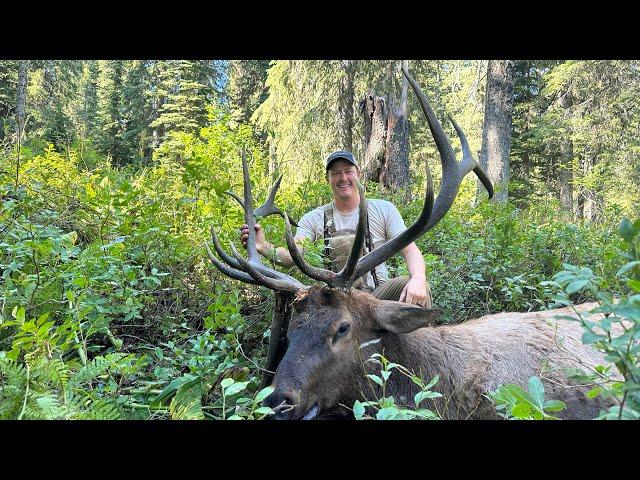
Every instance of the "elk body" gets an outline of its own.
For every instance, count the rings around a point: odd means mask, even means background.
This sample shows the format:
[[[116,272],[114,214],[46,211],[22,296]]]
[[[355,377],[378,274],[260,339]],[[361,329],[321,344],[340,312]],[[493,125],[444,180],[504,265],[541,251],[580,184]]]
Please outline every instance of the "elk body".
[[[289,346],[274,378],[275,391],[266,403],[273,407],[281,406],[278,418],[298,419],[317,415],[332,417],[347,415],[356,400],[372,400],[382,397],[381,388],[366,377],[366,373],[379,373],[379,366],[366,361],[373,353],[381,353],[391,361],[401,364],[427,381],[437,375],[441,378],[434,388],[443,395],[428,406],[446,419],[494,419],[499,418],[487,394],[504,384],[516,383],[526,388],[528,379],[534,375],[542,378],[547,397],[564,401],[567,408],[558,414],[561,419],[593,419],[608,405],[597,399],[588,399],[584,394],[593,387],[575,385],[565,376],[568,367],[590,367],[606,363],[600,354],[581,343],[582,330],[578,322],[554,320],[553,316],[572,313],[569,308],[542,312],[493,314],[452,326],[431,326],[438,317],[437,311],[395,302],[381,301],[364,292],[313,287],[304,298],[294,303],[294,316],[288,331]],[[395,371],[389,378],[384,395],[394,397],[399,404],[410,405],[419,388],[407,377]],[[585,309],[595,306],[586,304],[577,308]]]
[[[439,195],[435,201],[430,171],[426,165],[427,187],[423,209],[419,217],[406,231],[360,258],[367,218],[367,202],[360,184],[359,218],[353,247],[346,263],[339,273],[308,265],[295,245],[288,216],[273,205],[277,183],[262,209],[284,216],[287,247],[294,262],[304,274],[325,284],[309,286],[290,276],[261,263],[255,244],[255,218],[247,163],[243,155],[244,199],[236,198],[243,205],[248,232],[246,260],[231,243],[232,256],[222,248],[212,227],[213,244],[222,262],[206,247],[209,258],[220,271],[236,280],[263,285],[292,299],[293,314],[288,328],[286,353],[277,367],[273,383],[276,390],[264,401],[276,411],[275,419],[305,419],[349,415],[354,401],[378,398],[381,392],[365,376],[377,370],[367,359],[376,352],[420,375],[427,381],[438,373],[440,380],[434,388],[444,395],[432,407],[446,419],[490,419],[498,417],[486,394],[502,384],[513,383],[525,386],[530,377],[536,375],[542,378],[548,397],[564,401],[568,405],[559,417],[593,419],[604,405],[600,401],[585,399],[586,387],[571,385],[565,373],[566,367],[605,364],[598,353],[581,343],[581,328],[578,322],[553,321],[552,317],[566,312],[505,313],[490,315],[453,326],[434,326],[442,312],[436,308],[425,308],[398,302],[381,300],[351,287],[357,279],[391,257],[436,225],[452,205],[464,176],[473,170],[492,197],[492,184],[472,157],[464,132],[451,120],[460,140],[463,156],[458,163],[448,139],[418,85],[403,67],[403,71],[418,98],[441,157],[442,179]],[[410,379],[394,373],[389,378],[385,395],[393,395],[399,403],[410,404],[416,391]],[[283,351],[270,345],[268,364],[275,366]]]

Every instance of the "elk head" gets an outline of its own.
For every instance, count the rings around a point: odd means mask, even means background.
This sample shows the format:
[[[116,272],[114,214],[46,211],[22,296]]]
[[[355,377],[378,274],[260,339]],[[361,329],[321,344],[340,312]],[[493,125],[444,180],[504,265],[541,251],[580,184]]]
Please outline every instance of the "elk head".
[[[214,265],[228,276],[245,282],[264,285],[274,290],[295,293],[294,311],[287,335],[289,343],[288,349],[277,370],[273,383],[275,390],[264,402],[276,410],[276,417],[289,419],[310,418],[337,410],[340,404],[351,405],[361,393],[357,387],[364,373],[364,360],[373,352],[364,350],[385,335],[402,335],[435,322],[442,311],[396,302],[379,300],[366,293],[350,288],[357,279],[394,255],[436,225],[444,216],[454,201],[464,176],[473,170],[492,197],[493,189],[490,181],[472,156],[465,135],[456,123],[450,119],[460,139],[463,154],[461,162],[457,161],[452,147],[421,89],[403,66],[403,71],[419,101],[440,154],[443,174],[439,195],[435,201],[430,170],[426,165],[427,185],[423,209],[418,219],[401,234],[360,258],[367,217],[367,204],[362,186],[358,185],[360,192],[359,220],[352,250],[343,269],[337,273],[309,265],[302,257],[295,244],[288,215],[284,213],[287,246],[295,263],[304,274],[327,285],[306,286],[294,278],[262,264],[255,246],[254,215],[251,204],[251,189],[247,164],[243,154],[244,198],[245,223],[250,227],[247,245],[248,258],[244,259],[231,243],[232,257],[222,249],[212,227],[211,231],[215,249],[226,264],[219,261],[207,246],[207,252]]]

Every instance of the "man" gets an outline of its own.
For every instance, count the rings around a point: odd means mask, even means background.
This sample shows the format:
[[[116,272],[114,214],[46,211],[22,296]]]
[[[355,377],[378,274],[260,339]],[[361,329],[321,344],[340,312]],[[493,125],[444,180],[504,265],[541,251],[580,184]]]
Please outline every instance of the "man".
[[[336,151],[325,160],[326,178],[333,192],[333,201],[305,214],[298,223],[295,240],[301,251],[304,238],[314,241],[320,238],[325,238],[325,263],[327,268],[337,272],[344,264],[351,248],[359,216],[360,195],[357,186],[360,173],[358,163],[349,151]],[[377,298],[388,300],[395,300],[427,307],[431,307],[432,302],[430,289],[426,280],[424,259],[417,246],[413,242],[401,250],[410,275],[389,279],[385,262],[376,267],[374,272],[367,273],[353,286],[369,292]],[[406,230],[405,224],[396,207],[386,200],[368,199],[368,210],[369,224],[365,236],[366,252],[376,248]],[[260,225],[256,224],[256,245],[258,253],[283,266],[292,266],[294,263],[287,249],[283,247],[275,247],[266,241]],[[248,234],[248,225],[243,225],[241,232],[241,239],[245,247]]]

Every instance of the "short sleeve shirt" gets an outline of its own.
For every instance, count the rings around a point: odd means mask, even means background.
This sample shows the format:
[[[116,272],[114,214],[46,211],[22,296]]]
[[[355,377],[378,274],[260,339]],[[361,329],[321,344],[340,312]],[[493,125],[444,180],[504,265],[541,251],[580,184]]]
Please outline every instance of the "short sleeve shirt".
[[[368,199],[368,215],[372,241],[375,249],[406,230],[406,226],[398,210],[391,202],[380,199]],[[355,233],[359,216],[359,212],[357,208],[351,212],[344,214],[338,211],[332,201],[331,204],[327,204],[317,208],[306,214],[299,220],[295,238],[307,238],[313,241],[323,238],[324,222],[324,210],[328,205],[332,205],[335,229],[338,236]],[[388,278],[388,272],[385,262],[375,268],[379,283],[384,283]],[[366,280],[367,287],[374,288],[373,276],[368,272]]]

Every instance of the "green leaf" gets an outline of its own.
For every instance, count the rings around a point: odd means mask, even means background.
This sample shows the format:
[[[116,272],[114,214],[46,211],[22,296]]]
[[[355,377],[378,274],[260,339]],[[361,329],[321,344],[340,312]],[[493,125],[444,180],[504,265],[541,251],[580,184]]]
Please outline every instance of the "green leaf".
[[[255,397],[255,402],[257,403],[261,402],[272,393],[275,389],[275,387],[271,386],[267,386],[258,392]]]
[[[361,420],[365,412],[365,407],[360,401],[356,400],[353,406],[353,410],[354,416],[356,420]]]
[[[587,279],[579,279],[581,280],[576,280],[571,282],[566,288],[567,295],[568,294],[572,294],[580,290],[586,285],[588,284],[589,280]]]
[[[397,414],[398,410],[396,407],[388,407],[382,409],[377,412],[376,417],[377,420],[390,420],[394,418]]]
[[[550,411],[554,412],[559,411],[565,409],[566,405],[565,403],[559,400],[548,400],[544,405],[544,410],[546,411]]]
[[[230,396],[238,393],[242,391],[246,388],[249,383],[249,381],[245,381],[247,382],[239,382],[233,383],[233,384],[226,388],[224,392],[225,396]]]
[[[633,243],[633,238],[636,233],[634,227],[631,223],[628,218],[624,218],[621,222],[618,229],[619,235],[628,243]]]
[[[582,336],[582,343],[585,344],[590,344],[605,339],[605,337],[601,335],[596,334],[590,331],[585,331]]]
[[[639,265],[640,265],[640,261],[633,261],[628,263],[619,269],[615,277],[619,277],[628,271]]]
[[[414,403],[417,407],[424,399],[431,398],[438,398],[443,396],[438,392],[426,391],[422,391],[417,393],[414,397]]]
[[[12,311],[12,315],[18,322],[23,323],[25,322],[25,308],[22,306],[15,306]]]
[[[220,384],[222,388],[222,389],[226,389],[229,386],[235,383],[235,380],[232,378],[226,378],[222,380]]]
[[[383,385],[383,380],[379,377],[376,375],[372,375],[370,374],[366,376],[382,387]]]
[[[255,410],[254,409],[254,413],[261,415],[269,415],[274,413],[274,412],[270,407],[262,406],[264,407],[260,407]]]
[[[640,280],[629,279],[627,283],[634,291],[639,292],[640,292]]]
[[[534,405],[542,410],[544,402],[544,393],[545,395],[544,387],[541,381],[538,377],[534,376],[529,379],[528,384],[528,390]]]
[[[511,412],[512,416],[519,419],[525,419],[531,417],[531,408],[529,404],[524,402],[516,404],[513,408]]]

